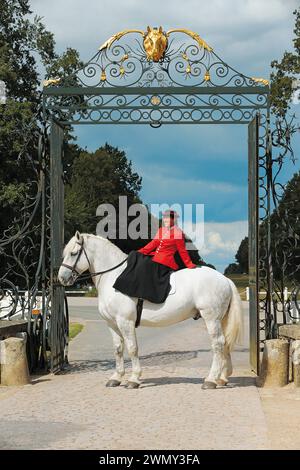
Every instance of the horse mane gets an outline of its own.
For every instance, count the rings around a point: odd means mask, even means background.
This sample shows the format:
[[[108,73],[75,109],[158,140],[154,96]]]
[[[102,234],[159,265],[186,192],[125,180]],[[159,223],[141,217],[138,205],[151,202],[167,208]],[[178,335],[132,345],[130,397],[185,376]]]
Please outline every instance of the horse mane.
[[[100,240],[108,245],[113,248],[116,253],[123,253],[124,255],[124,252],[112,242],[106,238],[102,237],[102,236],[89,233],[80,233],[80,234],[84,239],[89,238],[97,239]],[[72,247],[75,241],[75,235],[74,235],[65,246],[63,252],[63,256],[65,256],[67,251]]]

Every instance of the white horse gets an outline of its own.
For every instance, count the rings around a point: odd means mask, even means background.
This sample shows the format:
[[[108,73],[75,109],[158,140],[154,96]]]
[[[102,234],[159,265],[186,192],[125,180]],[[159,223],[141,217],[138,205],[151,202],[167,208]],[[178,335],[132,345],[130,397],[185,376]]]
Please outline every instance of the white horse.
[[[242,305],[239,294],[234,283],[219,272],[211,268],[205,266],[194,269],[183,269],[173,272],[170,276],[175,276],[176,290],[174,294],[168,296],[164,303],[157,304],[144,300],[141,322],[141,326],[155,327],[168,326],[192,318],[195,314],[200,313],[206,324],[211,340],[213,355],[213,360],[209,374],[203,383],[202,388],[216,388],[217,384],[226,384],[232,372],[231,358],[230,353],[235,343],[241,339],[243,321],[242,312]],[[125,268],[127,255],[107,239],[94,235],[76,233],[65,246],[63,254],[64,259],[58,274],[59,281],[65,286],[72,285],[80,274],[89,269],[90,273],[106,272],[94,276],[93,280],[98,292],[98,306],[100,315],[107,323],[113,338],[116,365],[116,369],[106,386],[119,386],[125,373],[123,355],[124,341],[132,364],[132,374],[127,384],[127,388],[137,388],[141,382],[141,370],[138,354],[138,348],[135,327],[137,298],[133,298],[123,294],[112,287],[115,280]]]

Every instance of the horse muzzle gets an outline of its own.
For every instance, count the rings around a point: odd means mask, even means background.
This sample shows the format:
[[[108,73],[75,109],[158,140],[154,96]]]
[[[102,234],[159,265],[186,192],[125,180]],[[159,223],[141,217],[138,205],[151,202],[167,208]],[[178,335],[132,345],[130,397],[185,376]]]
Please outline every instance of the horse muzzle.
[[[58,275],[58,279],[60,283],[64,286],[70,286],[74,284],[77,279],[79,274],[77,272],[66,269],[62,267],[59,270]]]

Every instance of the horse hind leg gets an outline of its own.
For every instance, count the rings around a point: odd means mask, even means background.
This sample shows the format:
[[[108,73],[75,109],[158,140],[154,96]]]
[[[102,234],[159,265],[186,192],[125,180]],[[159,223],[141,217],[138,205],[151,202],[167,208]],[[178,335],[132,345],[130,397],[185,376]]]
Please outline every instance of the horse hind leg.
[[[213,359],[211,367],[209,374],[205,380],[202,389],[214,389],[218,384],[224,370],[227,364],[227,359],[225,353],[225,338],[222,327],[221,321],[216,319],[208,319],[203,315],[211,341],[213,355]]]
[[[233,368],[232,367],[231,355],[229,350],[226,344],[225,343],[224,349],[225,359],[225,363],[222,370],[220,378],[218,380],[218,385],[223,385],[223,386],[227,385],[228,381],[228,377],[232,375]]]
[[[109,328],[112,335],[114,347],[114,351],[116,364],[116,368],[113,374],[110,378],[106,384],[107,387],[115,387],[120,385],[123,377],[125,373],[124,360],[123,354],[124,352],[124,342],[123,338],[119,335],[111,328]]]

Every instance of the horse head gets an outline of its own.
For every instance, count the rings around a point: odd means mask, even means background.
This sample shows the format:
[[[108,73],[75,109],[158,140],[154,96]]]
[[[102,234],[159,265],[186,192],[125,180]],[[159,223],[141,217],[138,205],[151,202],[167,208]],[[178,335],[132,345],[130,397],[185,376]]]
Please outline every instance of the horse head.
[[[58,274],[58,278],[61,284],[65,286],[73,285],[77,278],[81,274],[89,268],[90,264],[86,252],[84,245],[84,239],[83,235],[76,231],[75,235],[72,237],[65,247],[63,253],[63,261],[60,267]]]
[[[145,35],[143,43],[147,56],[147,60],[152,60],[157,63],[163,56],[167,47],[168,41],[166,34],[163,31],[161,25],[158,30],[157,28],[150,28],[148,25],[147,29],[147,33]]]

